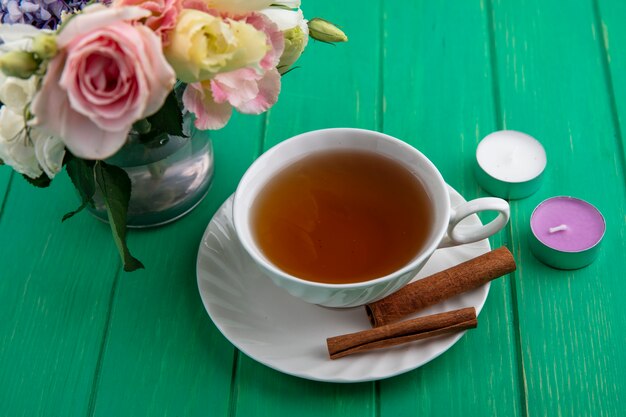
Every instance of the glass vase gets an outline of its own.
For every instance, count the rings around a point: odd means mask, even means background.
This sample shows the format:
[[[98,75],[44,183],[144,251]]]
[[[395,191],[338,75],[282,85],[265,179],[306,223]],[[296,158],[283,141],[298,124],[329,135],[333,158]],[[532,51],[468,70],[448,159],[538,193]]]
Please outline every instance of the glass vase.
[[[188,213],[199,204],[208,192],[213,177],[214,163],[212,144],[207,132],[195,129],[186,119],[187,134],[183,136],[164,135],[158,142],[149,144],[141,143],[132,132],[129,136],[129,140],[125,146],[106,162],[124,169],[130,178],[132,186],[126,225],[131,228],[143,228],[163,225],[174,221]],[[105,203],[97,191],[94,199],[95,207],[89,207],[92,214],[101,220],[108,221]]]

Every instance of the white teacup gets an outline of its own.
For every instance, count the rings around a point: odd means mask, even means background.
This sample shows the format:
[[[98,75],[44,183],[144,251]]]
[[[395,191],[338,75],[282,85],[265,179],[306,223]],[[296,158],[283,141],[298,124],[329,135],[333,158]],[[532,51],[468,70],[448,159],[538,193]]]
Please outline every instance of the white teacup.
[[[371,302],[393,293],[409,282],[427,262],[436,249],[479,241],[493,235],[505,226],[509,218],[509,206],[506,201],[496,198],[479,198],[452,208],[447,185],[436,167],[421,153],[406,143],[387,135],[373,131],[350,128],[336,128],[308,132],[289,139],[273,147],[258,158],[247,171],[239,184],[234,198],[233,215],[236,232],[244,248],[263,271],[275,284],[307,302],[330,307],[353,307]],[[434,223],[424,248],[406,265],[392,273],[373,280],[347,284],[331,284],[308,281],[284,272],[267,259],[257,244],[252,233],[251,214],[253,204],[266,183],[287,166],[314,152],[340,149],[345,150],[350,149],[373,152],[389,157],[405,167],[422,182],[433,203]],[[488,224],[474,228],[456,227],[462,219],[481,211],[498,211],[498,216]]]

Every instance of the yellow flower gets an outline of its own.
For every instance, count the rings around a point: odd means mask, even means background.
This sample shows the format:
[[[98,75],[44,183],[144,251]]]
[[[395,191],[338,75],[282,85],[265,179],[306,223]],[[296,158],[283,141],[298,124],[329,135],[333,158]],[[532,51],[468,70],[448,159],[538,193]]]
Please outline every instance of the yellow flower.
[[[165,56],[174,69],[178,78],[184,82],[191,83],[210,79],[219,73],[231,71],[236,69],[258,65],[268,50],[265,34],[245,22],[220,18],[194,9],[186,9],[180,13],[176,27],[170,34],[170,43],[165,49]]]
[[[214,9],[221,12],[232,13],[247,13],[260,10],[268,7],[275,1],[269,0],[204,0],[209,9]]]

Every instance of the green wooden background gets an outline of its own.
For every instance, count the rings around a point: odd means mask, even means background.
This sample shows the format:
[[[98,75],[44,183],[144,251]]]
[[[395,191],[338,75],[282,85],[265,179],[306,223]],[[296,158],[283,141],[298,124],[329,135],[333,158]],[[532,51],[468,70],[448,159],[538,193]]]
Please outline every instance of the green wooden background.
[[[108,227],[84,213],[62,225],[59,219],[78,202],[65,173],[47,190],[35,190],[5,166],[0,169],[0,416],[24,416],[343,416],[626,416],[626,272],[626,156],[623,133],[626,128],[626,3],[622,0],[470,0],[408,1],[304,0],[306,16],[323,16],[342,25],[351,38],[349,44],[335,47],[312,43],[297,69],[284,78],[280,102],[264,117],[237,116],[227,128],[213,135],[216,158],[215,182],[208,197],[194,212],[174,224],[153,230],[130,232],[129,243],[135,255],[146,264],[146,271],[123,273]],[[196,288],[195,261],[200,237],[216,209],[233,192],[242,173],[264,149],[303,131],[337,126],[376,129],[405,140],[423,151],[440,169],[448,182],[468,198],[485,195],[471,175],[476,143],[487,134],[501,128],[521,130],[538,138],[546,147],[549,164],[541,191],[526,199],[513,202],[510,227],[491,240],[494,246],[506,244],[513,250],[519,265],[517,272],[494,283],[478,326],[443,356],[417,370],[380,382],[341,385],[308,381],[280,374],[240,354],[217,330],[204,311]],[[555,271],[534,260],[526,241],[530,212],[541,200],[554,195],[573,195],[595,203],[604,214],[608,228],[599,260],[581,271]]]

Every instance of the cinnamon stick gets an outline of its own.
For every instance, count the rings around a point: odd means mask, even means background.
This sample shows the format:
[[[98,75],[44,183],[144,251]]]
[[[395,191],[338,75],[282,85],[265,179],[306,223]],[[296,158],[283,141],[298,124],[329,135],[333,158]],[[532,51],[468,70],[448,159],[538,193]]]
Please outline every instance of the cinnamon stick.
[[[330,359],[337,359],[351,354],[389,347],[409,342],[476,327],[477,323],[475,308],[471,307],[443,313],[431,315],[349,334],[328,338],[327,345]]]
[[[515,261],[510,251],[506,247],[502,247],[448,269],[409,284],[398,291],[378,301],[366,305],[365,309],[373,327],[377,327],[398,321],[406,316],[459,294],[476,288],[494,279],[509,273],[516,269]]]

